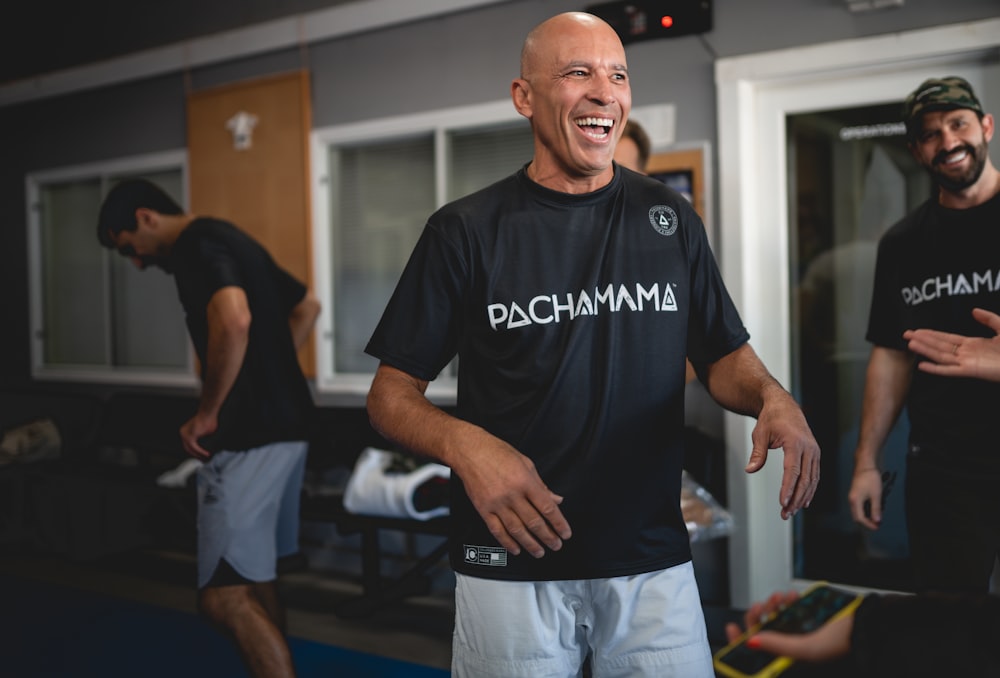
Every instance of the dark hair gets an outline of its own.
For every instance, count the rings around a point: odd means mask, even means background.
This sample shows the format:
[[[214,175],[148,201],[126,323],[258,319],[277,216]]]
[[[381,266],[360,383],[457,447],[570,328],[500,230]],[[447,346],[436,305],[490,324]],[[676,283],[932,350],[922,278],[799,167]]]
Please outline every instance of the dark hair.
[[[137,209],[144,208],[153,210],[161,214],[180,215],[184,213],[183,209],[165,192],[158,186],[145,179],[129,179],[119,183],[110,190],[104,200],[99,213],[97,229],[98,239],[103,246],[110,248],[115,246],[111,236],[124,231],[134,231],[137,227],[135,215]]]
[[[651,150],[651,143],[648,135],[641,125],[630,118],[626,123],[622,137],[631,138],[638,148],[640,168],[644,171],[648,163]]]

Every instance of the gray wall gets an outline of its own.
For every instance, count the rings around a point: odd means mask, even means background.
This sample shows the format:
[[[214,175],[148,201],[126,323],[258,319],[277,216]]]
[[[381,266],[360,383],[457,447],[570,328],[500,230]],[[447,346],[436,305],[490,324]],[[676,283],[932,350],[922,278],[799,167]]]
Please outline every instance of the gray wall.
[[[510,81],[516,74],[521,41],[529,28],[555,13],[582,8],[589,4],[564,0],[514,0],[485,8],[312,44],[306,51],[291,49],[194,70],[187,81],[181,73],[0,108],[0,328],[0,388],[29,385],[29,361],[25,175],[31,171],[184,147],[185,88],[198,89],[307,66],[312,75],[313,123],[317,127],[499,100],[508,97]],[[677,110],[677,142],[708,141],[717,149],[713,65],[716,58],[990,18],[1000,15],[999,0],[905,0],[904,7],[852,15],[842,0],[715,0],[713,30],[707,34],[631,44],[627,50],[633,86],[633,104],[674,103]]]

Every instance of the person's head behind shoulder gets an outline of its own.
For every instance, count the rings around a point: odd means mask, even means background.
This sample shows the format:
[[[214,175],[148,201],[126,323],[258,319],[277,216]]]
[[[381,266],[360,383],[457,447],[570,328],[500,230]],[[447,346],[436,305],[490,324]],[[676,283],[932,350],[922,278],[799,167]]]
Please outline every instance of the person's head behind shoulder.
[[[521,54],[521,74],[511,84],[512,99],[517,111],[531,122],[535,143],[534,157],[528,169],[529,178],[547,187],[569,193],[582,193],[595,190],[607,184],[613,176],[612,161],[615,147],[631,108],[631,93],[624,48],[613,28],[600,18],[583,12],[567,12],[551,18],[535,27],[527,36]]]
[[[645,174],[651,151],[651,143],[648,135],[639,123],[629,118],[626,124],[622,135],[617,144],[614,155],[614,159],[617,164],[637,172]]]

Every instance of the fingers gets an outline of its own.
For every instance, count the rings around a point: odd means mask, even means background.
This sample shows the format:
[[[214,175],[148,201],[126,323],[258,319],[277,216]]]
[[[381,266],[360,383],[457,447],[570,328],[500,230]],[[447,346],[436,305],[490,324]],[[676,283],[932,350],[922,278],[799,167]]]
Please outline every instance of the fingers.
[[[957,352],[965,338],[955,334],[925,329],[919,330],[909,330],[904,333],[904,339],[908,341],[908,348],[915,353],[930,359],[937,363],[950,364],[957,362]]]
[[[823,662],[846,655],[850,650],[850,638],[853,627],[853,613],[823,624],[818,630],[803,634],[792,634],[764,631],[754,636],[748,644],[752,648],[797,659],[814,662]]]
[[[737,639],[743,632],[739,625],[734,622],[727,622],[724,628],[727,642],[731,643]]]
[[[782,519],[787,519],[810,504],[818,486],[820,474],[820,449],[797,405],[789,397],[762,412],[751,434],[753,449],[745,471],[753,474],[765,464],[769,449],[782,449],[784,453],[783,472],[779,495]]]
[[[782,519],[789,519],[799,511],[809,506],[815,494],[820,479],[820,451],[815,441],[802,441],[794,445],[785,445],[784,450],[783,472],[779,495]]]
[[[818,445],[814,441],[802,443],[799,449],[785,449],[784,468],[781,495],[783,508],[782,517],[787,519],[800,510],[809,506],[815,494],[820,478],[820,451]]]
[[[854,521],[870,530],[877,530],[882,519],[882,509],[881,504],[882,494],[881,475],[876,468],[856,472],[847,498]]]
[[[793,590],[784,592],[777,591],[772,593],[766,600],[753,603],[744,613],[744,628],[735,623],[730,623],[725,626],[726,637],[729,642],[736,640],[743,633],[744,629],[752,629],[763,623],[774,613],[786,607],[799,598],[799,592]]]
[[[753,643],[749,645],[755,650],[764,651],[773,654],[802,659],[809,657],[812,653],[807,637],[803,634],[788,634],[769,631],[763,631],[753,636]]]
[[[182,446],[187,454],[192,457],[206,462],[210,458],[211,453],[199,444],[197,438],[190,435],[186,435],[182,429],[181,438]]]
[[[996,334],[1000,335],[1000,315],[980,308],[975,308],[972,313],[975,319],[980,323],[992,329]]]
[[[820,476],[820,454],[818,446],[814,442],[795,448],[790,446],[785,449],[785,462],[779,496],[782,519],[788,519],[800,510],[809,506],[817,490]],[[760,449],[755,445],[744,472],[754,473],[764,466],[767,458],[767,451]]]
[[[523,523],[515,513],[505,513],[501,515],[485,516],[485,521],[490,532],[497,541],[510,553],[515,556],[521,553],[522,547],[535,558],[541,558],[544,554],[544,550],[541,546],[524,527]]]
[[[528,497],[497,509],[493,514],[484,516],[490,532],[504,548],[514,555],[519,555],[522,549],[535,558],[542,558],[545,554],[545,548],[555,551],[561,550],[564,540],[572,537],[572,531],[567,521],[558,507],[563,498],[546,490],[544,494],[534,498]]]
[[[755,443],[751,452],[751,454],[745,469],[745,473],[755,473],[763,467],[766,461],[768,451],[766,446],[760,447]]]

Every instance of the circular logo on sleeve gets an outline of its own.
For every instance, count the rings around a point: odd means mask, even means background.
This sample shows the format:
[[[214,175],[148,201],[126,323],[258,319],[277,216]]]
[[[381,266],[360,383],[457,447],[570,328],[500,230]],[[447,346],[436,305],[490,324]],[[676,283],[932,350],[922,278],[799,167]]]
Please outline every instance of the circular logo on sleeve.
[[[659,234],[666,236],[670,236],[677,230],[678,224],[678,218],[676,213],[671,207],[664,205],[656,205],[649,210],[649,219],[652,226]]]

